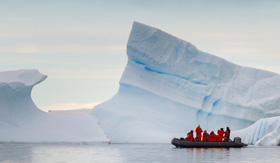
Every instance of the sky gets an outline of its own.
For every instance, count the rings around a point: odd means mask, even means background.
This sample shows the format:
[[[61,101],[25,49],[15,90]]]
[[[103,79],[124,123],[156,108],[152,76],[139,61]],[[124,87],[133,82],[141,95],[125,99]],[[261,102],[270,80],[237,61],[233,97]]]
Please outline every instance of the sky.
[[[123,0],[116,1],[110,0],[97,1],[93,0],[50,0],[46,1],[38,0],[0,0],[0,71],[23,69],[37,69],[42,73],[48,75],[47,79],[33,88],[32,97],[35,104],[42,110],[70,109],[92,106],[109,99],[117,93],[121,76],[127,63],[126,45],[132,25],[134,21],[155,27],[193,44],[202,51],[218,56],[236,64],[280,73],[280,50],[279,46],[280,40],[280,1],[274,0],[231,0],[227,1],[219,0]]]

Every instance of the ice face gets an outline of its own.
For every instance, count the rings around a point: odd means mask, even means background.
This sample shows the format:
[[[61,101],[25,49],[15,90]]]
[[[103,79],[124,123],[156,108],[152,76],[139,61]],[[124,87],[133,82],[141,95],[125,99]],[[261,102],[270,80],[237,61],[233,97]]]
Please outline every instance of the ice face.
[[[235,130],[232,134],[232,137],[239,136],[237,137],[241,137],[243,142],[247,144],[265,145],[268,146],[276,146],[280,144],[280,116],[274,116],[276,117],[267,118],[263,118],[259,120],[252,125],[246,128],[236,131]]]
[[[277,110],[280,103],[280,76],[275,73],[236,65],[216,56],[198,50],[195,46],[188,42],[182,40],[155,28],[135,22],[133,25],[127,45],[127,50],[128,62],[120,81],[120,87],[118,93],[111,99],[95,107],[92,114],[97,117],[101,126],[110,139],[114,142],[165,142],[170,141],[172,137],[185,136],[188,131],[200,124],[203,129],[217,131],[218,128],[229,126],[233,130],[237,130],[250,126],[259,119],[271,117],[278,115],[279,111]]]

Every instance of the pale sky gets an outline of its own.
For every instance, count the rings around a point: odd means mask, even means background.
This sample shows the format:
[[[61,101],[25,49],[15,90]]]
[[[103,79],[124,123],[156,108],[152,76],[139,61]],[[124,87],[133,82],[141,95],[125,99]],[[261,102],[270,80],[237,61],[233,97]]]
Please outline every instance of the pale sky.
[[[127,62],[126,45],[133,21],[137,21],[160,29],[177,37],[192,43],[202,51],[221,57],[229,61],[240,65],[262,69],[280,73],[280,1],[274,0],[230,0],[226,2],[222,0],[141,0],[125,0],[115,1],[104,0],[100,1],[88,0],[49,0],[45,1],[27,0],[0,0],[0,71],[23,69],[37,69],[42,73],[49,76],[46,80],[33,88],[32,97],[35,103],[39,108],[54,105],[64,107],[60,104],[79,104],[85,105],[89,103],[93,104],[110,99],[118,90],[120,78]]]

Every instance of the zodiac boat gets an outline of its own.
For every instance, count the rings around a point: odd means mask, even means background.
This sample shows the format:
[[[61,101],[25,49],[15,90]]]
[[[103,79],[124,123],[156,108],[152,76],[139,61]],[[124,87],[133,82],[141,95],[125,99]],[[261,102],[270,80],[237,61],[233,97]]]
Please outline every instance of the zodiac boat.
[[[199,142],[194,141],[190,141],[182,139],[174,138],[172,139],[171,144],[172,144],[178,148],[239,148],[247,146],[247,144],[242,143],[240,137],[235,137],[233,141],[224,142],[222,141],[197,141]]]

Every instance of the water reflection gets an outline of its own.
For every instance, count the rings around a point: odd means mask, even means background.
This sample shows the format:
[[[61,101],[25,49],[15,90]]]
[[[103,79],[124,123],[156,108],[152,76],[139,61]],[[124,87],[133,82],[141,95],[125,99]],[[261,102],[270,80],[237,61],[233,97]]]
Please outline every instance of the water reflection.
[[[173,149],[177,151],[174,152],[176,156],[178,152],[177,150],[180,150],[185,151],[179,155],[184,156],[186,160],[193,162],[197,162],[214,161],[224,160],[223,161],[229,160],[230,150],[231,149],[225,148],[187,148],[185,149]]]
[[[86,145],[54,144],[10,144],[0,144],[0,162],[14,162],[12,163],[20,162],[24,162],[26,163],[31,162],[38,163],[67,162],[114,162],[118,163],[123,161],[119,153],[119,149],[112,146],[101,144],[103,145]]]
[[[117,163],[122,161],[123,160],[120,156],[118,148],[115,148],[108,145],[93,145],[95,146],[89,145],[50,145],[46,146],[37,146],[32,148],[32,162],[48,163],[53,162],[107,162],[115,162]]]
[[[14,163],[21,162],[31,162],[32,158],[31,159],[32,155],[31,156],[32,145],[30,144],[0,144],[0,162],[10,162]]]
[[[0,144],[0,162],[22,162],[26,163],[31,162],[49,163],[56,162],[106,162],[112,163],[125,162],[131,163],[136,162],[210,162],[279,162],[280,158],[280,147],[254,147],[254,146],[243,148],[184,148],[175,148],[169,144],[109,144],[111,145],[103,144],[86,145],[72,144]]]

